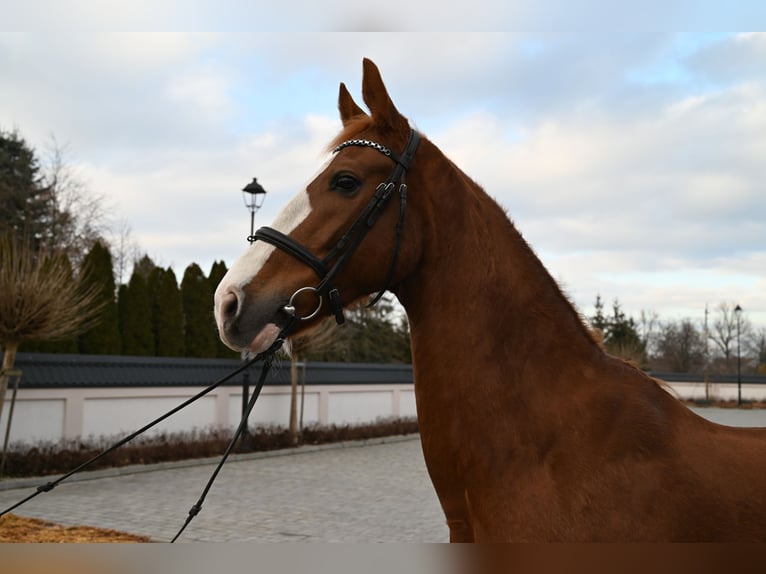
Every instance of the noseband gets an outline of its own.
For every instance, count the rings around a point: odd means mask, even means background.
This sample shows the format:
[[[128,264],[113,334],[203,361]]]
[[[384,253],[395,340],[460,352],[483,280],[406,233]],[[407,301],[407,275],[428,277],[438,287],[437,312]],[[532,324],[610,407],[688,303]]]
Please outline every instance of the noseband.
[[[338,290],[335,284],[337,276],[348,262],[365,236],[373,226],[390,198],[395,187],[395,182],[400,181],[399,190],[399,213],[395,231],[395,239],[392,259],[384,286],[368,305],[373,306],[388,288],[393,277],[397,261],[400,238],[405,219],[407,187],[404,180],[421,138],[417,131],[412,130],[406,147],[402,155],[397,155],[387,148],[375,142],[361,139],[354,139],[343,142],[334,149],[334,154],[349,146],[370,147],[392,159],[397,164],[388,179],[378,185],[374,194],[359,216],[330,252],[321,260],[304,246],[290,237],[271,227],[261,227],[254,234],[253,239],[265,241],[294,257],[313,269],[320,278],[319,284],[315,287],[304,287],[295,292],[283,310],[291,315],[295,315],[294,299],[300,292],[311,291],[318,297],[319,302],[315,311],[301,319],[306,320],[315,316],[321,307],[323,294],[327,296],[333,313],[338,324],[344,323],[343,308]]]

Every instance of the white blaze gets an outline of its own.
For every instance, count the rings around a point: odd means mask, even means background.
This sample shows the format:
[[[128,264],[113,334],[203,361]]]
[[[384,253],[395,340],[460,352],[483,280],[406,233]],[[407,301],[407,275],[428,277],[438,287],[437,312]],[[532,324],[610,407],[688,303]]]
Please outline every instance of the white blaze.
[[[261,241],[255,241],[235,262],[218,285],[215,294],[215,314],[216,320],[221,326],[220,309],[221,300],[226,293],[235,292],[240,295],[245,285],[251,282],[264,265],[275,248],[272,244]],[[311,211],[308,192],[304,190],[295,196],[283,209],[272,224],[273,228],[287,235],[307,218]]]

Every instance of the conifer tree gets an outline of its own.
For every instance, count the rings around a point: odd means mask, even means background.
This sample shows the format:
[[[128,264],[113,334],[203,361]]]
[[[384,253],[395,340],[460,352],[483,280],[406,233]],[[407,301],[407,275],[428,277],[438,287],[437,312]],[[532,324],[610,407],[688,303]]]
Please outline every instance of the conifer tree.
[[[149,278],[152,272],[157,266],[154,262],[148,255],[144,254],[143,256],[134,261],[133,270],[134,272],[138,272],[144,279],[148,285]]]
[[[59,340],[53,340],[31,341],[24,346],[23,351],[33,353],[71,354],[79,354],[79,342],[77,336]]]
[[[227,271],[227,267],[224,261],[220,260],[213,263],[208,278],[212,293],[214,293],[221,280],[222,280]],[[219,336],[216,334],[215,339],[216,353],[216,357],[221,358],[233,358],[238,356],[238,354],[230,349],[221,341]]]
[[[384,298],[376,306],[370,308],[363,302],[358,303],[346,310],[346,323],[330,333],[322,334],[325,341],[315,348],[308,339],[304,344],[307,348],[305,353],[308,360],[352,362],[395,363],[411,363],[409,328],[406,317],[396,319],[393,305]]]
[[[212,291],[209,281],[196,263],[192,263],[185,270],[181,284],[181,293],[185,322],[185,334],[184,339],[186,356],[193,357],[216,357],[216,333],[213,312]]]
[[[601,297],[597,295],[595,306],[596,314],[590,318],[590,326],[599,330],[602,337],[604,347],[609,353],[634,362],[640,366],[646,365],[647,361],[646,341],[642,340],[638,332],[638,328],[634,319],[625,315],[618,300],[614,299],[612,316],[604,315],[604,307]]]
[[[9,235],[27,242],[35,252],[42,245],[47,244],[49,207],[52,199],[52,190],[45,183],[34,151],[17,132],[6,132],[0,129],[0,235]]]
[[[128,284],[122,284],[118,287],[117,296],[118,320],[121,344],[121,354],[127,354],[126,347],[126,326],[129,321],[127,318],[128,310],[127,306],[129,302],[128,288]]]
[[[117,305],[115,298],[115,285],[111,255],[109,250],[101,241],[97,241],[85,257],[83,261],[83,267],[80,280],[83,285],[94,285],[98,291],[101,304],[101,310],[98,323],[92,328],[79,337],[79,351],[84,354],[119,354],[121,350],[121,341]]]
[[[152,327],[152,310],[151,299],[146,281],[140,271],[135,269],[127,286],[120,289],[119,311],[123,344],[123,355],[153,356],[155,349]]]
[[[102,237],[108,229],[106,214],[99,196],[93,195],[65,162],[63,150],[53,141],[49,154],[42,166],[36,153],[16,131],[6,132],[0,128],[0,235],[9,233],[18,239],[28,242],[34,252],[46,247],[49,251],[65,252],[73,263],[78,266],[95,241]]]
[[[163,269],[156,266],[151,272],[149,278],[149,287],[152,300],[152,327],[156,356],[169,356],[178,357],[184,355],[184,335],[183,329],[184,319],[180,293],[175,275],[172,268]]]

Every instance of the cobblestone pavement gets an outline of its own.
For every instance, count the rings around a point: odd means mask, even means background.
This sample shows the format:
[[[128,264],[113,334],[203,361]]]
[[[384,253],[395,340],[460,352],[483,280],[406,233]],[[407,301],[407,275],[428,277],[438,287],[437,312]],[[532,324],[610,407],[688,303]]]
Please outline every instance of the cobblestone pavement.
[[[364,443],[349,443],[241,456],[226,463],[199,513],[178,541],[237,542],[241,541],[268,542],[439,542],[448,540],[448,529],[425,468],[419,440],[415,436],[392,438]],[[63,483],[50,493],[43,494],[16,510],[16,514],[44,519],[68,525],[78,524],[108,528],[149,536],[156,541],[169,541],[181,526],[189,510],[199,497],[217,461],[209,460],[167,465],[139,469],[119,469],[82,474],[88,479]],[[692,409],[715,422],[736,426],[766,426],[766,410],[711,409]],[[0,508],[5,508],[29,494],[46,479],[3,481],[0,485]]]
[[[419,441],[416,436],[363,446],[357,444],[333,445],[320,449],[299,449],[283,456],[246,456],[227,462],[209,493],[201,510],[178,541],[249,542],[443,542],[448,540],[448,532],[442,512],[426,471]],[[113,529],[148,536],[157,541],[168,541],[175,535],[202,491],[215,466],[215,461],[206,464],[63,483],[51,492],[43,494],[14,511],[18,515],[40,518],[67,525],[79,524]],[[35,490],[26,484],[24,488],[0,491],[0,506],[4,509]]]

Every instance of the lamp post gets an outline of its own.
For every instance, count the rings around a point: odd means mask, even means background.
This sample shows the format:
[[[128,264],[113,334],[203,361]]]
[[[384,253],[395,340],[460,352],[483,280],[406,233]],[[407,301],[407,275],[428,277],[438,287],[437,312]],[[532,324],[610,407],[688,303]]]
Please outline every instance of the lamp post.
[[[741,316],[742,310],[741,306],[737,304],[734,310],[736,316],[737,326],[737,374],[738,396],[738,405],[741,405],[742,401],[741,392],[741,359],[740,344],[741,322]]]
[[[256,178],[253,178],[252,182],[248,183],[242,190],[243,197],[245,205],[250,211],[250,234],[247,239],[249,243],[253,243],[255,239],[254,234],[254,218],[255,214],[261,207],[265,198],[266,192],[264,188],[258,183]]]
[[[252,181],[242,188],[242,193],[245,206],[250,212],[250,233],[246,240],[251,244],[255,241],[254,232],[254,221],[255,213],[262,207],[266,194],[266,190],[258,183],[255,177]],[[245,370],[243,374],[242,383],[242,416],[244,419],[247,409],[247,405],[249,401],[249,371]],[[242,436],[242,443],[244,446],[248,431],[246,424]],[[248,351],[243,351],[242,356],[243,360],[247,358]]]

